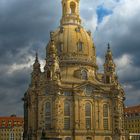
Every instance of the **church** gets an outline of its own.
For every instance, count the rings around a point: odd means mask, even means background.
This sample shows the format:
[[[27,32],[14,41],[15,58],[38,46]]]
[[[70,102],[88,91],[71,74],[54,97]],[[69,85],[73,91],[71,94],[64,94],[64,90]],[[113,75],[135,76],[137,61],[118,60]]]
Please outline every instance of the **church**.
[[[96,60],[96,49],[90,31],[86,31],[84,27],[82,26],[79,11],[79,6],[80,0],[62,0],[62,17],[60,21],[60,26],[54,31],[50,33],[50,39],[47,45],[44,71],[42,72],[40,68],[40,64],[38,58],[38,53],[36,56],[31,77],[31,82],[24,96],[24,140],[39,140],[43,139],[50,140],[126,140],[126,132],[124,126],[124,106],[125,94],[123,89],[118,80],[116,72],[116,66],[113,60],[112,52],[109,44],[106,52],[105,53],[104,70],[103,74],[98,72],[98,66]]]

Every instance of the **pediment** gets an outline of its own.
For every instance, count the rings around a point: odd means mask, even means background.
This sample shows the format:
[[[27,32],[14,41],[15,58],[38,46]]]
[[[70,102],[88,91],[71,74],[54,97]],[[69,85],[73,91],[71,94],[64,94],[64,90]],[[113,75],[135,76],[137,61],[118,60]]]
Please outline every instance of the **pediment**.
[[[83,89],[87,87],[88,89],[93,91],[95,90],[98,91],[96,90],[104,91],[102,87],[101,89],[101,85],[100,87],[99,85],[88,81],[89,82],[85,82],[75,87],[75,89]]]
[[[87,82],[82,83],[73,89],[78,90],[82,91],[81,92],[81,95],[87,96],[91,96],[98,92],[103,92],[104,90],[98,85],[94,83],[87,81],[89,82],[85,81]]]

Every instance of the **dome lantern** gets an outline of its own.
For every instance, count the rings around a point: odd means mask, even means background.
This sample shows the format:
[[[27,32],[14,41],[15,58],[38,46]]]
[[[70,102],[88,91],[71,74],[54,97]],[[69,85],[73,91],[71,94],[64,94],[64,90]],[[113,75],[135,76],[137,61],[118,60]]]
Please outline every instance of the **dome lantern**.
[[[81,20],[79,14],[79,0],[62,0],[62,14],[61,25],[70,24],[75,24],[79,25],[81,24]]]

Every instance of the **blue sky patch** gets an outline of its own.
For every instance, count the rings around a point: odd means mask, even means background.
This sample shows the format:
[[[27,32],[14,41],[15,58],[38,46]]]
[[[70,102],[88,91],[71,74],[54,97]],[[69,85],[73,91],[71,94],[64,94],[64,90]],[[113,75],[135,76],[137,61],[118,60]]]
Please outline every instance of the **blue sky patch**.
[[[98,23],[101,23],[102,22],[104,17],[109,15],[113,13],[114,12],[110,9],[105,8],[103,5],[99,5],[96,10],[96,12],[98,19]]]

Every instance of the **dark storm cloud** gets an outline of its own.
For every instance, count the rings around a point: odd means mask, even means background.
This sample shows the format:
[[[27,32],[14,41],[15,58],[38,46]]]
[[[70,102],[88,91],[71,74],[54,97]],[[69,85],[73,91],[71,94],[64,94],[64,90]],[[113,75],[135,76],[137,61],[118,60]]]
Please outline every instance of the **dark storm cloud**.
[[[49,2],[44,0],[40,1],[28,0],[12,0],[10,1],[6,0],[0,2],[0,73],[1,77],[0,84],[0,103],[1,101],[0,110],[0,115],[9,115],[13,113],[16,113],[20,115],[24,113],[22,108],[23,104],[21,100],[30,82],[31,67],[19,68],[18,67],[23,64],[29,63],[30,56],[34,56],[36,50],[41,58],[45,58],[45,54],[43,50],[45,49],[47,43],[49,38],[49,34],[50,30],[55,29],[59,24],[59,19],[56,17],[60,17],[61,13],[60,4],[60,0],[55,2],[50,0]]]
[[[107,42],[111,42],[111,47],[115,59],[120,61],[117,68],[119,79],[121,81],[122,85],[125,85],[125,88],[127,100],[126,103],[130,105],[137,104],[139,103],[140,95],[140,58],[139,60],[140,52],[140,27],[139,10],[140,4],[138,1],[137,5],[131,6],[133,5],[132,1],[128,0],[128,1],[114,10],[113,14],[108,17],[99,25],[98,24],[98,29],[95,33],[95,40],[97,48],[97,53],[98,55],[99,53],[102,58],[104,57],[103,51],[105,51]],[[124,55],[127,55],[126,59],[121,59],[119,58],[123,58]],[[128,61],[127,64],[123,62]],[[131,89],[129,88],[132,87]]]
[[[0,50],[1,48],[0,55],[3,59],[5,54],[8,58],[9,54],[18,54],[20,50],[21,52],[23,48],[28,47],[31,43],[35,43],[30,47],[38,46],[39,47],[44,47],[36,45],[36,43],[41,42],[47,43],[48,38],[48,34],[51,28],[52,29],[59,24],[58,23],[59,19],[57,22],[55,18],[59,15],[60,18],[60,11],[58,8],[58,0],[54,5],[53,1],[52,1],[48,3],[48,1],[38,1],[34,2],[33,0],[26,0],[22,1],[16,0],[17,1],[10,2],[10,5],[7,0],[7,5],[5,10],[4,11],[0,11],[0,20],[1,18],[0,27]],[[51,9],[56,9],[54,10],[49,10]],[[3,6],[2,4],[1,7]],[[28,52],[31,53],[33,52]]]
[[[45,59],[45,48],[47,43],[49,39],[49,32],[55,29],[59,26],[59,22],[61,17],[61,0],[38,0],[1,0],[0,3],[0,78],[3,80],[0,80],[0,115],[9,115],[15,113],[19,115],[23,115],[23,104],[21,100],[30,82],[30,75],[32,67],[30,66],[23,66],[30,63],[31,63],[36,51],[37,50],[41,59]],[[140,63],[139,59],[140,52],[138,51],[140,46],[139,38],[140,34],[140,20],[138,20],[139,15],[137,15],[127,22],[122,19],[118,17],[117,21],[113,22],[110,21],[106,26],[101,29],[99,28],[94,32],[94,37],[97,53],[100,57],[104,57],[104,53],[107,47],[107,43],[111,42],[113,53],[116,59],[120,58],[124,54],[130,54],[132,57],[132,62],[131,66],[137,66],[139,69]],[[127,87],[125,92],[128,92],[128,97],[127,104],[129,104],[131,99],[133,98],[131,92],[136,92],[132,94],[138,95],[139,87],[140,81],[139,83],[140,76],[139,78],[140,73],[137,71],[132,75],[130,67],[127,74],[125,69],[119,73],[121,75],[120,79],[124,85],[130,85],[133,87],[130,91]],[[87,26],[89,29],[89,22],[92,26],[91,20],[95,21],[95,27],[96,25],[96,17],[97,19],[96,10],[97,6],[102,4],[100,1],[90,0],[81,0],[81,15],[83,19],[87,22]],[[138,99],[134,99],[134,103],[137,103],[140,99],[137,95]],[[123,32],[125,28],[127,32]],[[118,25],[116,22],[119,22]],[[114,21],[114,19],[111,20]]]
[[[129,24],[131,25],[126,25],[128,29],[128,31],[126,32],[127,33],[119,36],[114,37],[116,36],[113,37],[113,38],[116,43],[114,45],[114,50],[117,55],[123,55],[121,54],[126,53],[132,55],[134,60],[133,63],[134,65],[136,62],[136,66],[139,66],[140,64],[140,59],[138,59],[140,55],[140,51],[138,51],[140,46],[140,20],[136,20],[138,21],[135,23],[134,22],[130,23]],[[115,40],[116,38],[116,42]]]
[[[24,69],[18,70],[13,71],[15,72],[9,73],[0,72],[1,78],[2,80],[0,82],[0,100],[1,104],[0,109],[1,111],[0,115],[9,115],[13,113],[15,113],[19,115],[23,114],[23,110],[22,108],[23,104],[21,100],[23,96],[24,92],[25,94],[25,89],[27,89],[27,86],[30,82],[29,75],[30,77],[31,69],[27,68],[22,68]],[[7,66],[7,70],[5,67],[5,72],[10,70],[8,68]]]
[[[130,20],[129,17],[126,21],[126,19],[122,19],[125,17],[117,17],[118,15],[115,17],[110,17],[109,22],[107,22],[103,28],[100,31],[100,28],[98,33],[97,31],[97,36],[95,37],[98,37],[98,34],[103,37],[101,42],[98,41],[99,47],[104,47],[102,43],[107,41],[111,43],[111,48],[112,46],[113,52],[115,57],[119,57],[125,53],[125,54],[129,54],[133,56],[133,60],[134,59],[136,60],[132,62],[134,63],[132,64],[140,64],[140,59],[138,59],[140,54],[140,51],[138,51],[140,46],[140,19],[135,20],[139,16],[139,12],[136,12],[134,16],[132,16]],[[134,21],[136,20],[136,22]],[[138,66],[140,65],[136,65]]]

